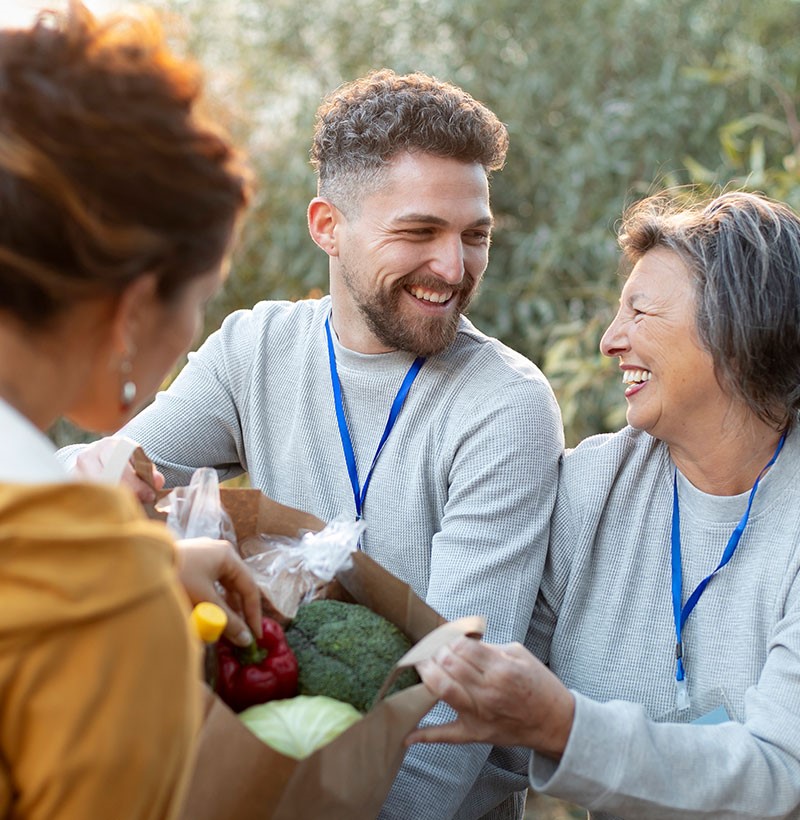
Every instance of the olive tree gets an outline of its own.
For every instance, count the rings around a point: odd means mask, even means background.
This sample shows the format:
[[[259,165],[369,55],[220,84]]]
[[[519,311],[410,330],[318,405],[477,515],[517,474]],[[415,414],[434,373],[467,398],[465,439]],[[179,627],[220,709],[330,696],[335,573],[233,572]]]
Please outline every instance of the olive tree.
[[[304,5],[288,0],[150,0],[166,12],[175,35],[203,65],[216,110],[247,150],[257,182],[255,201],[239,243],[230,281],[209,312],[206,333],[216,328],[226,313],[264,298],[295,299],[326,291],[327,261],[307,236],[305,211],[316,184],[307,156],[315,111],[323,96],[341,83],[384,65],[400,72],[422,70],[458,84],[489,105],[507,125],[512,139],[506,167],[492,178],[492,202],[497,225],[487,274],[470,316],[478,326],[535,360],[551,379],[562,407],[568,442],[624,424],[624,403],[614,367],[599,355],[597,344],[617,302],[620,285],[614,227],[627,203],[665,186],[694,184],[710,191],[726,186],[756,188],[800,207],[800,127],[795,107],[800,59],[793,36],[800,26],[799,0],[678,0],[492,0],[352,0],[347,4],[326,0]]]

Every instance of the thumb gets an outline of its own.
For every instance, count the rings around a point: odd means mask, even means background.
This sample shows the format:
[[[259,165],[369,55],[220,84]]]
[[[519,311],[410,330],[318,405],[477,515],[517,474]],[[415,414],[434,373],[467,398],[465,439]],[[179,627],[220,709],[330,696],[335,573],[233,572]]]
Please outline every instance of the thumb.
[[[165,483],[165,478],[163,474],[153,465],[152,481],[154,489],[159,492],[164,487]]]

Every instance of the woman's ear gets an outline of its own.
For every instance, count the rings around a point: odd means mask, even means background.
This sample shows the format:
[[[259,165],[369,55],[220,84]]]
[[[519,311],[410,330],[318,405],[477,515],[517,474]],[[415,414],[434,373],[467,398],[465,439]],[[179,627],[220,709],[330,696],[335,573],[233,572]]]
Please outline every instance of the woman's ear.
[[[310,201],[307,214],[309,234],[316,244],[331,257],[335,257],[339,255],[337,235],[344,221],[344,216],[329,200],[321,197],[316,197]]]
[[[154,274],[146,274],[135,278],[118,296],[113,318],[112,331],[112,343],[115,351],[123,355],[131,355],[142,346],[146,335],[151,335],[163,313],[158,309],[161,303],[158,294],[158,280]]]

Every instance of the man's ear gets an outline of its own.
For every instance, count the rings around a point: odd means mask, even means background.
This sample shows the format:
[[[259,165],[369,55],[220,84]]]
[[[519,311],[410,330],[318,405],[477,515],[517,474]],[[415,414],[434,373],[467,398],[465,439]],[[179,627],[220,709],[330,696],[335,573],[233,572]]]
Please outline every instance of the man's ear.
[[[327,254],[332,257],[340,255],[337,241],[338,233],[344,222],[344,216],[329,200],[321,197],[315,197],[309,204],[307,213],[309,233],[314,242]]]
[[[145,340],[142,336],[149,334],[162,315],[157,309],[161,303],[158,294],[158,280],[154,274],[146,274],[136,278],[120,293],[115,307],[113,321],[113,341],[114,349],[123,354],[128,355],[140,348]]]

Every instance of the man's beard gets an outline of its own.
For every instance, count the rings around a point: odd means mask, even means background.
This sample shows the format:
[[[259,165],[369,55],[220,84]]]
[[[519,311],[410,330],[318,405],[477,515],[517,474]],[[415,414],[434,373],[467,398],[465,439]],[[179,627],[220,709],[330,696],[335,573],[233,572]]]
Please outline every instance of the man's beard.
[[[343,279],[368,327],[378,340],[388,348],[410,352],[417,356],[428,357],[442,352],[454,341],[461,316],[466,310],[477,291],[475,278],[466,271],[462,281],[454,290],[452,299],[456,300],[456,308],[443,317],[416,316],[409,319],[400,307],[406,284],[425,285],[421,281],[407,277],[395,283],[390,291],[379,290],[369,296],[359,293],[349,272],[342,269]]]

